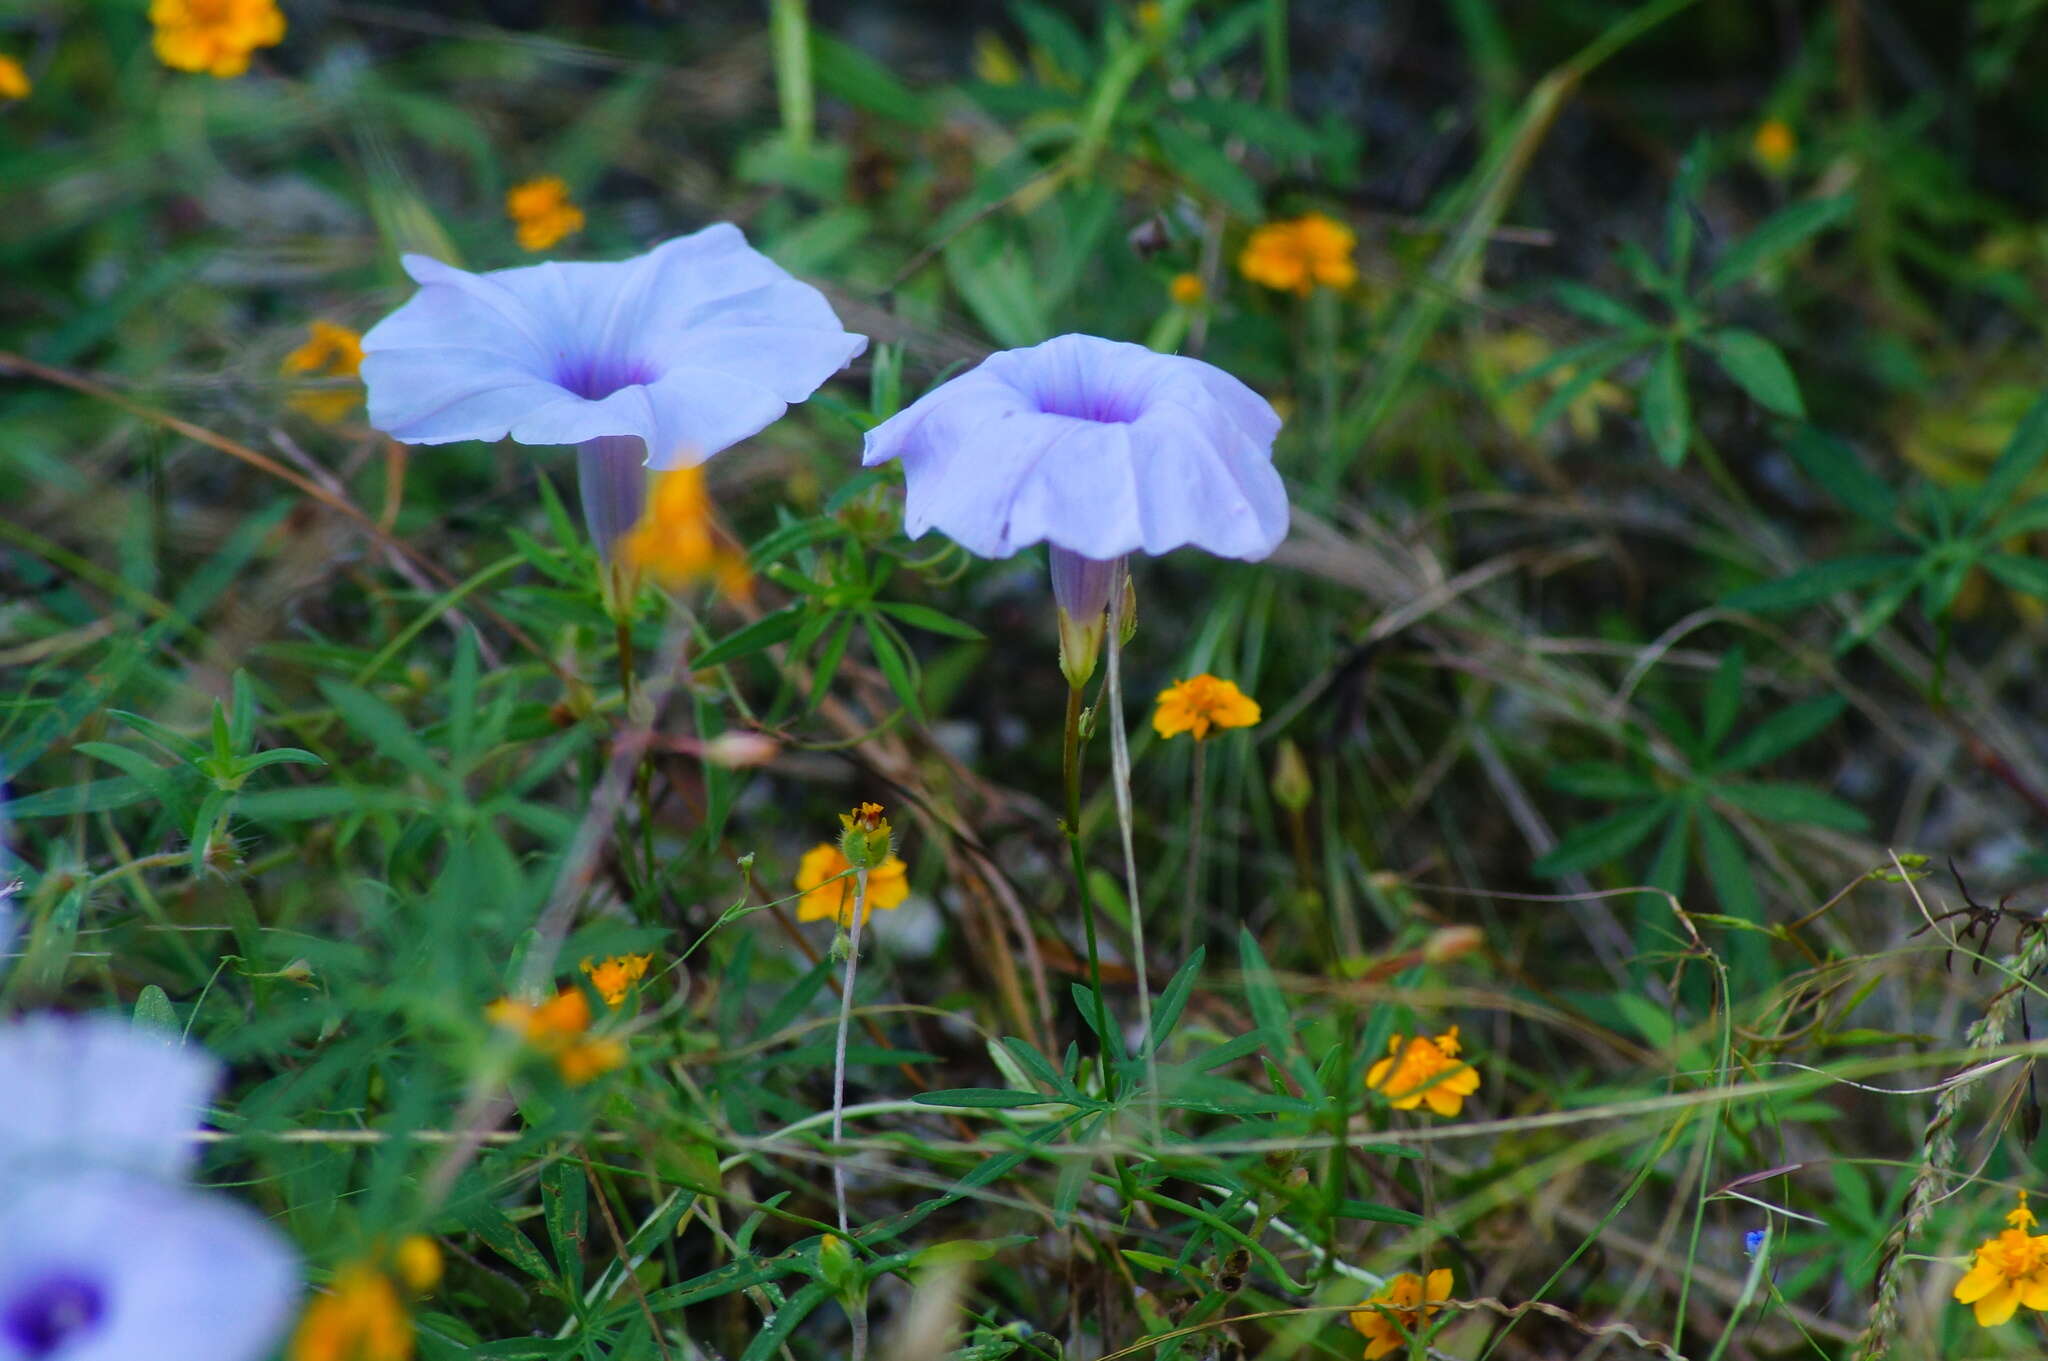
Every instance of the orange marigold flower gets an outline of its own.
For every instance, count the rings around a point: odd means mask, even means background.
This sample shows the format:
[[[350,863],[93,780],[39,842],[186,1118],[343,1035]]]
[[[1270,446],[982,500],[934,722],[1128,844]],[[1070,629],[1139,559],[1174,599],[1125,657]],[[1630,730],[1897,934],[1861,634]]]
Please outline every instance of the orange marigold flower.
[[[837,844],[819,843],[804,854],[795,881],[800,894],[797,916],[800,922],[832,918],[845,927],[852,926],[856,878],[849,872],[852,866]],[[908,898],[907,864],[892,854],[868,872],[865,912],[898,908]]]
[[[1191,732],[1197,740],[1205,739],[1212,728],[1220,730],[1254,725],[1261,719],[1261,707],[1233,683],[1205,673],[1179,682],[1158,694],[1153,722],[1156,732],[1163,738],[1170,738],[1184,732]]]
[[[1996,1327],[2010,1320],[2021,1305],[2037,1311],[2048,1310],[2048,1237],[2027,1232],[2037,1222],[2027,1203],[2025,1191],[2020,1193],[2018,1207],[2005,1217],[2009,1227],[1982,1242],[1974,1251],[1972,1266],[1953,1289],[1954,1300],[1971,1306],[1977,1323],[1983,1327]]]
[[[1457,1059],[1461,1049],[1456,1026],[1435,1037],[1393,1035],[1389,1042],[1389,1057],[1379,1060],[1368,1070],[1366,1086],[1382,1091],[1396,1110],[1411,1110],[1426,1103],[1433,1112],[1447,1117],[1459,1115],[1464,1099],[1477,1091],[1481,1082],[1477,1070]]]
[[[305,343],[289,352],[280,364],[285,375],[302,375],[333,379],[354,379],[358,377],[363,357],[360,334],[346,327],[316,319],[309,323],[309,336]],[[359,390],[320,388],[294,393],[289,402],[293,407],[324,421],[338,420],[350,410],[360,398]]]
[[[623,1003],[631,986],[638,982],[646,975],[653,958],[652,954],[633,954],[620,956],[613,956],[597,962],[587,958],[581,961],[580,969],[590,978],[593,986],[608,1006],[617,1007]]]
[[[1299,218],[1268,223],[1253,231],[1238,259],[1239,270],[1248,280],[1266,287],[1306,296],[1317,286],[1344,289],[1357,282],[1358,273],[1354,258],[1356,235],[1350,227],[1322,213],[1309,213]]]
[[[495,1024],[518,1033],[531,1049],[553,1060],[564,1081],[579,1086],[604,1073],[624,1065],[626,1048],[618,1039],[588,1036],[592,1017],[589,1002],[579,988],[563,988],[555,998],[536,1004],[503,997],[486,1008],[486,1017]]]
[[[0,99],[24,99],[31,93],[32,85],[24,69],[16,59],[0,53]]]
[[[1790,169],[1797,152],[1797,138],[1790,126],[1783,119],[1769,118],[1758,125],[1751,140],[1751,153],[1761,168],[1771,175],[1781,175]]]
[[[1200,276],[1191,272],[1182,272],[1174,276],[1169,284],[1168,293],[1173,302],[1184,307],[1195,307],[1204,301],[1207,295],[1207,288]]]
[[[743,553],[727,544],[719,529],[700,465],[660,471],[655,476],[645,512],[637,526],[618,541],[617,556],[631,569],[647,572],[668,589],[677,590],[704,579],[713,580],[724,595],[740,598],[751,596],[752,578]]]
[[[247,70],[253,50],[282,42],[287,25],[274,0],[150,0],[149,17],[154,28],[153,49],[164,64],[177,70],[204,72],[219,78],[239,77]]]
[[[515,185],[506,195],[506,211],[515,226],[519,245],[530,253],[545,250],[584,227],[586,221],[582,210],[572,201],[566,183],[558,176],[544,176]]]
[[[412,1361],[415,1339],[412,1318],[393,1278],[371,1263],[357,1262],[339,1269],[328,1288],[309,1302],[289,1343],[287,1361]]]
[[[1350,1324],[1366,1339],[1365,1361],[1376,1361],[1400,1349],[1439,1311],[1438,1302],[1449,1298],[1452,1287],[1452,1272],[1446,1267],[1429,1272],[1427,1280],[1410,1272],[1394,1276],[1360,1308],[1349,1315]]]

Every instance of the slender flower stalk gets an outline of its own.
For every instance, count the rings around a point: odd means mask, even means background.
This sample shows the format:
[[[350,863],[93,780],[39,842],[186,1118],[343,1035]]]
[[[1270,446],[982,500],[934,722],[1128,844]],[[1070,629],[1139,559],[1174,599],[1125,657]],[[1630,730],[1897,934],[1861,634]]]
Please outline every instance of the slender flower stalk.
[[[853,923],[850,929],[840,1011],[835,1039],[834,1056],[831,1140],[836,1148],[843,1138],[844,1086],[847,1048],[862,929],[866,913],[867,869],[855,870]],[[838,1223],[842,1232],[850,1232],[843,1161],[834,1151],[833,1180]]]
[[[1148,1095],[1153,1119],[1156,1125],[1158,1088],[1155,1052],[1151,1035],[1151,1008],[1142,901],[1134,853],[1130,755],[1124,718],[1120,662],[1127,591],[1112,588],[1110,599],[1106,703],[1109,709],[1112,761],[1112,784],[1120,829],[1139,1008],[1140,1042],[1144,1055]]]
[[[1184,908],[1182,923],[1180,955],[1185,958],[1193,952],[1195,924],[1201,901],[1200,884],[1206,802],[1206,742],[1197,741],[1194,746],[1191,768],[1190,823]]]
[[[1063,739],[1063,779],[1065,794],[1065,830],[1077,894],[1082,906],[1089,979],[1094,1002],[1094,1023],[1101,1049],[1102,1090],[1106,1100],[1113,1090],[1109,1022],[1101,979],[1097,915],[1093,896],[1089,890],[1081,828],[1081,770],[1083,751],[1083,683],[1070,681]]]

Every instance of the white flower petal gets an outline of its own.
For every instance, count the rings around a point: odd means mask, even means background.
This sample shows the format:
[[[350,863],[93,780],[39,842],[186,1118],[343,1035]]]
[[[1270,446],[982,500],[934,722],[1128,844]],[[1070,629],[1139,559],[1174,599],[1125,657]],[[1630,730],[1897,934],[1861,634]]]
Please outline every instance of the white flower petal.
[[[197,1129],[208,1097],[219,1078],[219,1064],[202,1050],[181,1045],[175,1037],[112,1017],[39,1015],[0,1027],[0,1173],[21,1174],[102,1166],[171,1180],[186,1175],[195,1161]]]

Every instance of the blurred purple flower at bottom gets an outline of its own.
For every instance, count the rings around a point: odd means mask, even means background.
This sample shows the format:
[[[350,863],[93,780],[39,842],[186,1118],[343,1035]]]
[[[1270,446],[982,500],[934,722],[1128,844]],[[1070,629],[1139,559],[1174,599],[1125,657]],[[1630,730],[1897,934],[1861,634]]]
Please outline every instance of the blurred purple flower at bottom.
[[[899,458],[906,479],[905,531],[914,538],[935,527],[978,556],[1000,559],[1041,541],[1050,545],[1054,589],[1062,615],[1062,665],[1075,685],[1092,673],[1106,611],[1125,556],[1193,546],[1224,557],[1254,560],[1270,555],[1287,531],[1288,499],[1270,452],[1281,422],[1269,404],[1239,380],[1210,364],[1094,336],[1074,334],[993,355],[974,369],[941,385],[867,434],[863,462],[868,467]]]
[[[192,1138],[221,1069],[203,1050],[179,1045],[176,1038],[109,1016],[73,1016],[35,1015],[0,1027],[0,1173],[26,1176],[84,1168],[124,1171],[171,1179],[189,1174],[198,1149]]]
[[[748,246],[738,227],[719,223],[617,263],[549,263],[474,274],[416,254],[402,260],[421,290],[364,336],[362,369],[371,424],[403,442],[425,444],[509,438],[524,445],[577,445],[585,513],[601,554],[638,520],[645,494],[643,466],[664,469],[695,464],[768,426],[864,350],[867,338],[846,332],[824,296]]]
[[[0,1361],[254,1361],[267,1355],[289,1316],[297,1294],[296,1259],[277,1234],[256,1215],[220,1197],[137,1177],[105,1174],[63,1177],[48,1181],[0,1178]]]

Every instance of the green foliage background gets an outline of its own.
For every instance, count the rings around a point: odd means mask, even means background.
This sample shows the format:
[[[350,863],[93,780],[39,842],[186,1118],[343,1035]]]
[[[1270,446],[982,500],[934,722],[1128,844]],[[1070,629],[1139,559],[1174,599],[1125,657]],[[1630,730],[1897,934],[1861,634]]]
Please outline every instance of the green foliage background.
[[[2034,2],[1166,0],[1156,5],[287,4],[288,40],[230,82],[164,70],[136,2],[0,4],[0,45],[35,81],[0,117],[0,736],[21,933],[0,982],[3,1010],[116,1008],[182,1031],[232,1064],[206,1166],[293,1236],[313,1279],[401,1233],[435,1234],[451,1266],[418,1318],[424,1358],[1358,1356],[1344,1313],[1393,1273],[1451,1267],[1458,1298],[1414,1356],[2039,1356],[2040,1314],[1986,1333],[1946,1299],[1968,1251],[2039,1174],[2030,1002],[2047,802],[2047,204],[2039,171],[2048,11]],[[406,296],[402,250],[487,269],[519,264],[503,194],[535,174],[563,176],[589,219],[560,256],[610,260],[719,219],[829,294],[870,355],[709,473],[758,581],[753,601],[642,594],[621,648],[572,504],[567,452],[472,444],[404,451],[351,415],[314,421],[278,367],[316,317],[363,329]],[[1106,739],[1094,736],[1080,826],[1104,955],[1098,1000],[1059,820],[1063,684],[1041,557],[989,564],[901,534],[899,474],[858,470],[861,431],[986,352],[1077,329],[1198,355],[1245,378],[1288,417],[1275,455],[1297,506],[1288,543],[1256,566],[1180,554],[1136,567],[1139,627],[1123,657],[1153,1025],[1142,1031]],[[794,921],[797,859],[868,798],[887,804],[915,894],[864,942],[844,1143],[827,1137],[838,968],[829,926]],[[628,1065],[571,1088],[486,1024],[492,999],[626,950],[656,963],[619,1016]],[[1360,283],[1299,298],[1248,283],[1234,263],[1252,228],[1314,210],[1355,228]],[[1392,1111],[1365,1079],[1392,1037],[1456,1026],[1484,1084],[1455,1119]],[[1148,732],[1150,695],[1206,670],[1259,697],[1265,722],[1192,753]],[[747,732],[774,739],[765,766],[707,760]],[[834,1248],[833,1165],[847,1169],[854,1232]],[[1781,166],[1752,142],[1771,119],[1796,143]],[[1189,836],[1199,770],[1207,836]]]

